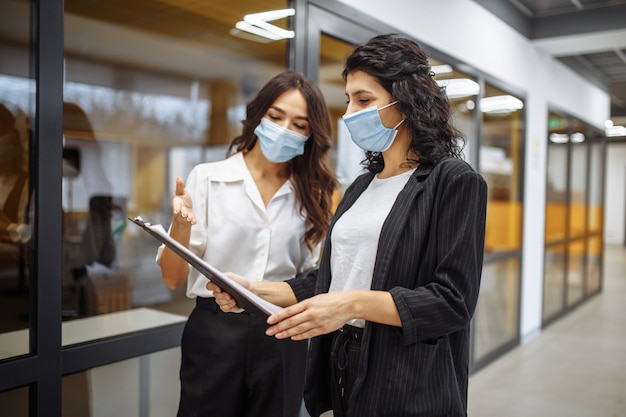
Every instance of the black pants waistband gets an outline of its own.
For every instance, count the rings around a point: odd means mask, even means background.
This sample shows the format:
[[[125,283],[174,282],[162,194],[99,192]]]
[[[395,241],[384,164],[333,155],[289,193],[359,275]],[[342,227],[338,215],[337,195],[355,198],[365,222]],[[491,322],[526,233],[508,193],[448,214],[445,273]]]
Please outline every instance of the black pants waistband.
[[[213,297],[206,298],[197,296],[199,297],[196,297],[196,305],[198,308],[207,309],[214,311],[218,310],[220,309],[215,300]]]
[[[341,328],[339,330],[340,334],[341,332],[345,339],[346,338],[352,339],[360,342],[362,340],[363,334],[363,328],[357,327],[350,325],[346,324]]]

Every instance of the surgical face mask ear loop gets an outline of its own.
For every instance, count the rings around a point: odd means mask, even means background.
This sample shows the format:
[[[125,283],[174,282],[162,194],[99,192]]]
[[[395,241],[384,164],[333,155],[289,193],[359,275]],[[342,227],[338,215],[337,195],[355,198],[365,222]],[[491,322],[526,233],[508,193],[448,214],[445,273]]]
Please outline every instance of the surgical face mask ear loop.
[[[378,111],[385,109],[389,107],[398,103],[400,101],[396,100],[395,101],[384,106],[378,109]],[[406,116],[405,118],[403,114],[402,117],[401,121],[396,124],[392,129],[395,130],[406,120]],[[382,124],[382,119],[381,122]]]
[[[389,107],[398,103],[398,100],[396,100],[392,102],[379,108],[378,109],[379,113],[382,109],[383,110]]]
[[[395,131],[393,139],[389,146],[390,147],[393,142],[394,141],[397,134],[397,130],[400,125],[406,120],[406,116],[405,118],[403,114],[402,116],[403,118],[392,128],[391,129]],[[377,110],[379,111],[387,108],[398,103],[399,101],[397,100],[384,106]],[[381,125],[382,123],[382,118],[381,120]]]
[[[397,130],[397,128],[407,119],[405,118],[404,118],[399,122],[391,129],[396,130]]]

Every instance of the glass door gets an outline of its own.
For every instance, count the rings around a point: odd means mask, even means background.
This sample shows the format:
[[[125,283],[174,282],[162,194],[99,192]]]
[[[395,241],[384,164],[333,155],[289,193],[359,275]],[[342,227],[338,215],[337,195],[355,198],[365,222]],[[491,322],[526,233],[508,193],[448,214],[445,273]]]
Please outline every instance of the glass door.
[[[377,34],[366,25],[359,25],[337,14],[332,13],[313,4],[315,2],[308,2],[308,7],[302,9],[306,11],[307,28],[306,38],[300,40],[300,44],[296,44],[295,67],[317,82],[324,95],[330,114],[333,127],[332,135],[334,143],[331,159],[331,163],[340,184],[340,189],[336,196],[336,204],[346,188],[362,170],[360,163],[364,158],[363,152],[354,145],[350,138],[341,117],[346,111],[345,82],[342,77],[343,66],[345,59],[352,51],[356,45],[364,42]]]

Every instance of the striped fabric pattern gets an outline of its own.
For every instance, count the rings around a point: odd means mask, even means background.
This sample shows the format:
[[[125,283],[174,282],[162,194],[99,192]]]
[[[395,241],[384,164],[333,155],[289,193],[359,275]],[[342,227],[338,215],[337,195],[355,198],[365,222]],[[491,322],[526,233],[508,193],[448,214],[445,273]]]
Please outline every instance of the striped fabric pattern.
[[[402,322],[402,328],[368,322],[365,327],[358,378],[349,402],[348,416],[370,417],[437,416],[467,416],[467,399],[470,322],[476,307],[483,262],[487,189],[484,179],[462,160],[448,157],[434,166],[419,166],[399,195],[382,229],[371,289],[390,291],[395,302]],[[315,417],[330,409],[328,366],[329,336],[321,336],[311,340],[305,394],[307,409]],[[330,239],[327,238],[319,270],[312,274],[294,279],[290,283],[298,299],[309,297],[314,293],[327,292],[330,281]],[[338,208],[333,223],[350,207],[371,181],[374,175],[368,173],[360,177],[350,186]],[[367,227],[367,220],[363,218],[363,226]]]

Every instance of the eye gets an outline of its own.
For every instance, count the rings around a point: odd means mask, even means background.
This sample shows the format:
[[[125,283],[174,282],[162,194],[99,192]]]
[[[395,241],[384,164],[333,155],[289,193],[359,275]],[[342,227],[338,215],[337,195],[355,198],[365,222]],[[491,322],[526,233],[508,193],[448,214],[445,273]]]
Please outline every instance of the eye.
[[[297,130],[304,133],[304,134],[308,134],[310,129],[310,127],[308,124],[302,123],[295,123],[292,125],[296,128],[294,129]]]

